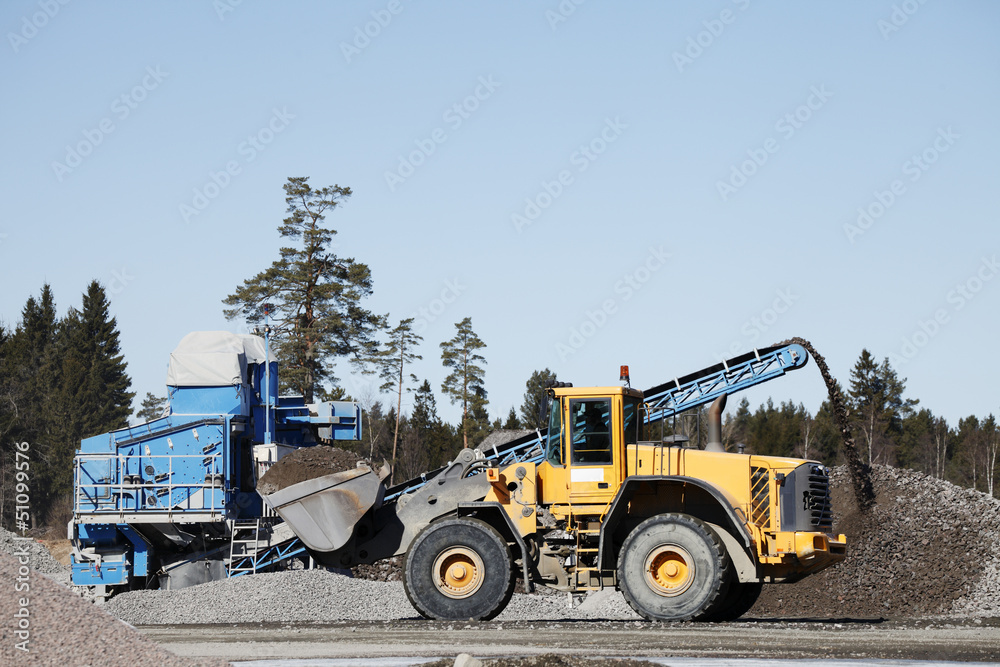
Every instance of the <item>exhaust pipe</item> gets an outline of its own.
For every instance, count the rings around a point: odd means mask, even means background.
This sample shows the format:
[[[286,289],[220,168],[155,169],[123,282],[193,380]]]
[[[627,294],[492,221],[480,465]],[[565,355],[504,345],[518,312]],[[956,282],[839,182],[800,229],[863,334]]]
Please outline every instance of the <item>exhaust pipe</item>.
[[[726,451],[722,443],[722,412],[724,411],[727,401],[727,394],[723,393],[711,405],[708,412],[708,440],[705,447],[705,451],[722,452]]]

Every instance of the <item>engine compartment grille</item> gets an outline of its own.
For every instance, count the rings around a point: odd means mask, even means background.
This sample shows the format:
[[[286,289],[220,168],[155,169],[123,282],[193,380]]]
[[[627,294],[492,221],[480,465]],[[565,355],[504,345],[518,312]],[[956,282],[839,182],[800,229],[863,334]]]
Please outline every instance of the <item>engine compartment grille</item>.
[[[770,478],[768,469],[761,467],[751,467],[751,521],[756,525],[762,528],[770,528]]]
[[[802,491],[802,508],[806,513],[812,525],[825,532],[831,531],[833,526],[832,502],[829,481],[828,471],[821,466],[811,464],[807,478],[807,488]]]

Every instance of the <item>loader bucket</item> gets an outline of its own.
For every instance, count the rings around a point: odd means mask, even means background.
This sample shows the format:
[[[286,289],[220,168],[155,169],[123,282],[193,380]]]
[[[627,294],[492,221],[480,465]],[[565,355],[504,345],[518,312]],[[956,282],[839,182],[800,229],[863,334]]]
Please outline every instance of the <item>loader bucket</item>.
[[[309,549],[319,552],[331,552],[343,547],[349,540],[356,524],[372,506],[380,506],[385,492],[385,487],[378,475],[367,466],[362,465],[357,468],[304,481],[290,486],[263,497],[266,504],[274,510],[290,527],[295,534]]]

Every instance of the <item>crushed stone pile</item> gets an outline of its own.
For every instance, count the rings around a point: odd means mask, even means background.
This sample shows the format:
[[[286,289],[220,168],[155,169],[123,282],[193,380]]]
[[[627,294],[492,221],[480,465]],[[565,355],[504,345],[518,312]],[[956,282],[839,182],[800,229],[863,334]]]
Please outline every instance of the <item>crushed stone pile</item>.
[[[348,470],[355,468],[359,462],[367,462],[354,453],[330,446],[317,445],[298,449],[284,456],[277,462],[260,478],[257,487],[260,494],[267,495],[297,483],[318,477]]]
[[[18,554],[25,549],[28,553],[29,566],[35,571],[51,575],[56,575],[68,573],[69,569],[54,558],[43,544],[33,539],[22,539],[15,533],[0,527],[0,552],[13,555]]]
[[[195,661],[177,656],[145,638],[137,631],[89,602],[78,597],[65,587],[38,572],[22,570],[18,558],[2,553],[0,560],[0,607],[4,610],[5,622],[0,625],[0,665],[88,665],[92,667],[119,667],[126,664],[135,667],[189,667],[195,665],[223,667],[226,661]],[[16,646],[26,639],[17,632],[27,632],[27,644],[21,644],[27,651],[22,650]],[[21,618],[16,617],[22,608],[27,610]],[[27,586],[27,590],[17,590],[16,585]]]
[[[381,560],[371,564],[363,564],[355,566],[351,568],[352,575],[356,578],[383,582],[402,581],[403,567],[403,556],[397,556],[390,558]]]
[[[794,584],[766,586],[760,599],[747,616],[851,618],[884,617],[1000,617],[1000,500],[912,470],[875,465],[870,472],[877,500],[867,515],[857,510],[846,466],[831,470],[831,488],[836,512],[834,531],[848,535],[848,556],[842,563]]]
[[[420,618],[407,599],[401,583],[363,580],[320,569],[244,575],[231,580],[217,581],[175,591],[139,590],[119,594],[109,600],[104,609],[129,623],[137,625],[222,623],[312,622],[415,619]],[[618,592],[610,591],[610,599],[592,609],[571,606],[568,595],[534,594],[515,594],[506,610],[497,617],[497,621],[572,619],[638,619]]]

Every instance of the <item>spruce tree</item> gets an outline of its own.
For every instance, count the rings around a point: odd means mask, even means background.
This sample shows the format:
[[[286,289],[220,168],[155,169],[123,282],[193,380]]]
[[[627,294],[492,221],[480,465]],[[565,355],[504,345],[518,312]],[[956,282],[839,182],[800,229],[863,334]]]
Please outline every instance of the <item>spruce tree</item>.
[[[66,316],[59,321],[54,343],[47,349],[43,364],[43,374],[56,381],[45,402],[45,411],[51,418],[46,428],[49,495],[53,500],[68,496],[72,490],[74,457],[81,440],[127,426],[134,392],[129,391],[131,384],[120,345],[116,319],[110,316],[109,304],[103,287],[95,280],[90,283],[83,297],[81,310],[70,308]]]
[[[53,359],[57,327],[56,308],[50,285],[44,284],[39,298],[29,297],[22,311],[21,320],[6,346],[5,360],[9,374],[8,408],[11,416],[8,426],[7,444],[8,448],[15,442],[27,442],[31,476],[31,514],[33,525],[39,525],[51,500],[51,491],[56,470],[50,464],[52,459],[50,430],[56,419],[50,409],[50,402],[57,391],[58,379]]]
[[[526,389],[520,409],[521,422],[525,428],[546,428],[547,424],[541,421],[541,408],[547,400],[546,391],[546,382],[556,381],[558,375],[547,368],[540,371],[534,371],[526,382]]]
[[[485,371],[482,366],[487,360],[477,352],[487,346],[472,329],[471,318],[467,317],[455,325],[457,332],[454,338],[440,344],[442,351],[442,364],[451,371],[442,384],[442,390],[450,399],[453,404],[458,403],[462,405],[461,429],[464,448],[468,448],[470,430],[480,430],[478,423],[488,401],[484,384]]]
[[[116,318],[110,316],[109,304],[103,287],[96,280],[91,282],[83,299],[83,305],[74,328],[70,333],[72,346],[81,353],[86,368],[84,394],[91,407],[89,414],[83,425],[83,438],[127,426],[132,410],[131,404],[136,392],[129,391],[132,382],[127,374],[127,365],[121,350]]]
[[[451,458],[454,452],[453,436],[448,426],[444,424],[438,415],[435,396],[428,381],[424,380],[414,394],[414,405],[408,421],[411,430],[419,440],[420,445],[426,453],[428,465],[432,468],[440,467]]]
[[[353,357],[356,361],[372,346],[374,334],[384,326],[384,318],[373,314],[362,307],[362,301],[373,292],[370,267],[351,258],[337,256],[332,247],[335,230],[323,226],[326,213],[333,211],[352,195],[351,188],[335,185],[313,190],[306,177],[291,177],[284,186],[288,215],[279,228],[280,236],[296,241],[296,247],[282,247],[271,267],[248,279],[224,300],[226,317],[231,320],[241,316],[252,324],[264,321],[264,307],[268,304],[277,357],[281,363],[281,389],[300,394],[310,403],[315,397],[327,398],[327,384],[338,382],[330,365],[339,357]]]
[[[852,404],[852,421],[855,428],[862,433],[868,448],[868,465],[878,462],[890,463],[895,455],[895,446],[902,429],[902,420],[909,416],[919,401],[903,398],[906,379],[900,379],[886,357],[879,365],[867,349],[863,350],[851,373],[849,394]]]

